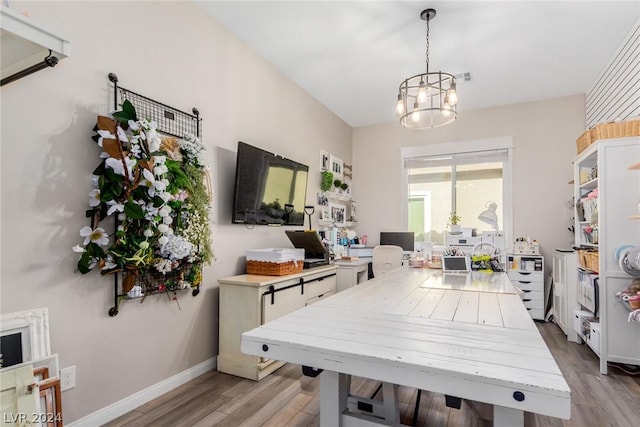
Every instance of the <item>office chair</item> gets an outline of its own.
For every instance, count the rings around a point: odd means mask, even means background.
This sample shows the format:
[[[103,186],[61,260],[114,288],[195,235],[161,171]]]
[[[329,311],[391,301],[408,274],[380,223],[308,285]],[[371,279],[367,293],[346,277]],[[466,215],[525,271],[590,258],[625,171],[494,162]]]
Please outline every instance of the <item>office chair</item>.
[[[373,248],[372,262],[373,276],[377,277],[387,271],[402,266],[403,250],[400,246],[390,245],[380,245]]]

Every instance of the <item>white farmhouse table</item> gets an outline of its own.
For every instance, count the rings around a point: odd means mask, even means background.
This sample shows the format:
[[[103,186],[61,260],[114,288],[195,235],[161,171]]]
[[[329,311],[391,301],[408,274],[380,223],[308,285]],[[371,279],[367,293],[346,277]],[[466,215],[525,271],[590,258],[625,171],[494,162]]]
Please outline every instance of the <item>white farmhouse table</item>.
[[[570,389],[514,287],[504,273],[471,272],[463,275],[452,275],[435,270],[400,267],[383,275],[265,324],[243,334],[241,348],[244,353],[300,364],[322,370],[320,424],[327,427],[346,426],[400,425],[396,386],[402,385],[493,405],[494,426],[523,426],[525,411],[566,419],[570,419]],[[383,403],[349,395],[351,375],[377,380],[383,383]]]

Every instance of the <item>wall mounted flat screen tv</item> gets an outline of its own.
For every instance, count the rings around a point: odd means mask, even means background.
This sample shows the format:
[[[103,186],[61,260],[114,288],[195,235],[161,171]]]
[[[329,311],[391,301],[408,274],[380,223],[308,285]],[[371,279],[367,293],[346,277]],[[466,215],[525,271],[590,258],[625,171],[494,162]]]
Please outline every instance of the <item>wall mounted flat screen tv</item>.
[[[232,219],[233,223],[265,225],[288,225],[303,226],[308,174],[308,166],[239,141],[238,145]]]

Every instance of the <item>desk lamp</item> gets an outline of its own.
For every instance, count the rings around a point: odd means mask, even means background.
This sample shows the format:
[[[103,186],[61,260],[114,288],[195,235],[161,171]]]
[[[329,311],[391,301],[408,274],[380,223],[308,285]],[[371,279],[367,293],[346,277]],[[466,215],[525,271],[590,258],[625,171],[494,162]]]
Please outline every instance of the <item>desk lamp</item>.
[[[490,202],[486,210],[481,213],[477,218],[490,225],[498,232],[498,220],[496,212],[497,206],[496,202]]]
[[[315,208],[312,204],[311,206],[305,206],[304,209],[305,214],[307,214],[309,218],[309,231],[313,230],[312,229],[311,220],[311,215],[315,212]]]

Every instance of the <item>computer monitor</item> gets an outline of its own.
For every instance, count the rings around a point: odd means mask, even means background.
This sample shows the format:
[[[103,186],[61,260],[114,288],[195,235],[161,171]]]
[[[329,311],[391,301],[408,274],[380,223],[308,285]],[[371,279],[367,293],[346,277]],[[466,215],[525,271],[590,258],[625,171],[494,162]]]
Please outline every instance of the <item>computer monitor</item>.
[[[414,251],[414,232],[380,232],[380,245],[393,245],[400,246],[405,254],[410,253]]]

